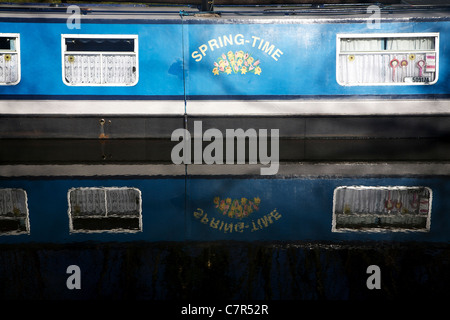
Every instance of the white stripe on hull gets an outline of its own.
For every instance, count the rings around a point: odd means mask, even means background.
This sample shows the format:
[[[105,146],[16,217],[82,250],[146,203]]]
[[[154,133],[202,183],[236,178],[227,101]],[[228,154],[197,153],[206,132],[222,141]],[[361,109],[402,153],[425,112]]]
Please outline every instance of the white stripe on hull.
[[[345,115],[419,115],[450,114],[450,100],[361,100],[357,99],[345,100],[315,100],[306,99],[302,100],[284,100],[270,101],[266,100],[258,101],[191,101],[187,101],[187,114],[195,116],[238,115],[243,116],[260,115],[267,116],[277,115],[281,116],[294,115],[315,115],[324,116]]]
[[[384,115],[450,115],[450,100],[362,100],[358,99],[340,100],[303,99],[305,100],[187,100],[186,105],[186,115],[199,116],[281,116],[298,115],[302,116],[315,115],[319,116]],[[181,100],[0,100],[0,115],[117,115],[185,115],[185,102]]]
[[[183,100],[0,100],[0,114],[21,115],[184,115],[185,108]]]

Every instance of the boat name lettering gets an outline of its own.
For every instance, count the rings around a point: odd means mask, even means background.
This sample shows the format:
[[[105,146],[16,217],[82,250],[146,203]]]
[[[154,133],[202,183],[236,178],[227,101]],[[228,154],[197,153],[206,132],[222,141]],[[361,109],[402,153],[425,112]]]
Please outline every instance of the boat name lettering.
[[[260,37],[253,35],[247,38],[242,34],[230,34],[221,36],[211,39],[204,43],[199,46],[197,50],[192,52],[191,57],[197,62],[201,61],[208,51],[212,51],[231,45],[243,46],[244,45],[251,45],[252,48],[256,48],[262,51],[267,54],[276,61],[283,55],[283,52],[273,44],[266,40]]]

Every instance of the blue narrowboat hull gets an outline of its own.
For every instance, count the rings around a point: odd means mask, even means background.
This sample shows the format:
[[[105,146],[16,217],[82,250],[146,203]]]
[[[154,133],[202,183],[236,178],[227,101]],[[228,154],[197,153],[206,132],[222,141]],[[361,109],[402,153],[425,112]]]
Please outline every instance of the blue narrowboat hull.
[[[300,8],[281,11],[256,7],[242,14],[225,7],[222,12],[206,13],[190,8],[95,7],[83,8],[79,29],[69,27],[66,7],[0,6],[0,35],[20,43],[20,82],[0,86],[0,298],[5,299],[124,299],[339,300],[448,298],[450,223],[448,192],[450,188],[449,150],[450,16],[447,6],[426,12],[413,8],[383,8],[379,28],[370,27],[367,12],[340,11],[340,15],[307,14]],[[416,84],[343,84],[339,77],[339,36],[364,34],[406,36],[416,33],[435,39],[438,70],[434,81]],[[177,128],[191,133],[200,121],[204,130],[251,129],[279,129],[279,171],[269,176],[260,175],[261,164],[175,164],[170,154],[176,144],[171,137]],[[92,44],[91,37],[115,37],[132,41],[137,50],[126,53],[135,58],[138,77],[126,85],[84,85],[67,72],[82,54],[67,52],[67,43],[77,38]],[[367,267],[376,265],[382,269],[382,290],[369,290]],[[69,290],[67,267],[77,265],[82,271],[82,290]],[[234,58],[243,60],[232,70],[222,65]],[[14,53],[0,51],[6,64]]]
[[[165,138],[184,122],[184,118],[212,117],[216,126],[223,125],[222,117],[266,117],[264,125],[269,128],[272,120],[287,117],[349,117],[358,116],[369,117],[375,127],[380,124],[385,125],[387,119],[378,117],[398,118],[399,122],[410,116],[436,116],[442,131],[448,120],[448,41],[450,22],[446,8],[415,11],[410,8],[395,10],[389,7],[381,11],[379,28],[373,28],[369,23],[371,15],[341,10],[339,16],[302,14],[301,9],[297,12],[267,12],[257,9],[240,14],[226,7],[216,15],[204,14],[189,8],[159,10],[151,8],[106,9],[93,7],[79,18],[79,28],[69,28],[68,21],[71,15],[63,10],[46,8],[25,13],[19,10],[7,10],[0,17],[2,33],[20,34],[21,79],[17,84],[0,86],[1,136],[5,138],[58,138],[99,138],[99,120],[107,118],[105,125],[109,138]],[[439,66],[435,81],[429,84],[387,85],[347,85],[340,83],[337,53],[337,36],[348,34],[391,35],[405,35],[414,33],[439,35]],[[62,37],[79,37],[84,35],[129,35],[137,38],[138,81],[134,85],[106,86],[67,85],[64,74]],[[230,52],[240,52],[257,64],[249,72],[223,72],[216,65]],[[302,134],[304,129],[288,123],[286,136],[294,137]],[[426,135],[427,131],[418,126],[416,135]],[[411,67],[415,73],[419,69]]]

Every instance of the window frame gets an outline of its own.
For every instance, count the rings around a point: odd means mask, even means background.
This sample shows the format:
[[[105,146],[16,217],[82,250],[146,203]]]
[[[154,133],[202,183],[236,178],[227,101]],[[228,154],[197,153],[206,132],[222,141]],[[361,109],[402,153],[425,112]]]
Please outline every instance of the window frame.
[[[407,232],[429,232],[431,228],[431,217],[433,197],[433,193],[431,188],[423,186],[366,186],[349,185],[345,186],[339,186],[334,189],[333,195],[332,222],[332,226],[331,231],[334,233],[378,233]],[[337,192],[341,189],[345,189],[345,188],[366,190],[373,190],[375,189],[395,191],[402,190],[416,190],[425,189],[429,192],[429,197],[428,210],[426,218],[426,224],[425,228],[421,228],[413,229],[415,228],[395,227],[391,228],[383,227],[352,228],[344,227],[337,227],[336,211],[337,199]],[[364,215],[370,215],[379,216],[379,214],[373,213],[361,214]]]
[[[30,222],[29,213],[28,200],[28,196],[26,190],[19,188],[0,188],[0,192],[4,190],[16,190],[22,192],[24,196],[24,206],[26,213],[25,211],[24,217],[25,227],[25,231],[16,231],[18,230],[10,231],[0,232],[0,236],[8,236],[29,235],[30,233]],[[14,218],[0,216],[1,221],[2,220],[14,220]]]
[[[16,82],[6,83],[0,82],[1,87],[2,86],[8,86],[17,85],[21,80],[21,60],[20,39],[20,33],[0,33],[0,37],[12,37],[16,38],[16,48],[15,53],[17,53],[17,72],[18,76]],[[7,50],[4,50],[0,49],[0,54],[8,53]]]
[[[139,81],[139,71],[138,34],[69,34],[61,34],[61,56],[62,76],[62,80],[65,85],[72,87],[131,87],[136,85]],[[134,55],[136,60],[136,78],[134,82],[130,84],[110,83],[102,83],[96,84],[91,83],[85,84],[87,83],[72,84],[66,81],[65,74],[65,60],[64,58],[66,54],[107,54],[111,55],[118,54],[123,55],[127,54]],[[67,51],[65,40],[68,38],[91,39],[134,39],[134,48],[133,52],[123,51]],[[100,58],[100,63],[102,60]]]
[[[356,33],[342,33],[336,35],[336,81],[339,85],[344,87],[359,86],[399,86],[432,85],[437,83],[439,79],[439,50],[440,32],[420,32],[418,33],[362,33],[364,34]],[[369,39],[382,38],[417,38],[420,37],[435,37],[435,47],[433,51],[436,55],[435,66],[436,66],[435,73],[435,79],[430,82],[414,82],[370,83],[342,83],[339,79],[340,61],[339,57],[341,53],[341,39],[346,38],[351,38],[358,39],[365,38]],[[400,51],[402,50],[390,51],[386,50],[385,54],[394,53],[420,53],[425,51],[423,50],[410,50]],[[366,52],[366,53],[375,53],[375,51]],[[364,54],[365,52],[361,52],[360,54]],[[346,54],[352,54],[350,52]]]
[[[130,187],[76,187],[68,190],[67,196],[68,206],[69,226],[69,230],[70,234],[91,233],[112,233],[116,234],[131,233],[138,233],[143,231],[142,212],[142,192],[138,188]],[[137,217],[139,224],[139,229],[128,229],[124,228],[112,229],[74,229],[73,224],[73,219],[71,201],[71,192],[78,190],[101,190],[105,192],[105,204],[107,205],[108,200],[107,195],[108,190],[116,191],[119,190],[132,190],[137,192],[139,196],[139,200],[138,217]],[[102,216],[95,215],[90,217],[86,217],[74,218],[77,219],[103,218]],[[104,218],[108,218],[108,210],[106,206],[105,210],[106,210]],[[117,218],[117,215],[112,217]]]

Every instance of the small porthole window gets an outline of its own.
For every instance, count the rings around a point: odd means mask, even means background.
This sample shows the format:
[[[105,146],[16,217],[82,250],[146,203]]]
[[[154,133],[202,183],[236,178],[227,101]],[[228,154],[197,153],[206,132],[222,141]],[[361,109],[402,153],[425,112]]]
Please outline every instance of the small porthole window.
[[[20,79],[20,39],[19,34],[10,34],[0,33],[0,85],[15,85],[19,83]]]
[[[423,85],[436,83],[438,79],[439,61],[439,33],[399,33],[397,34],[343,34],[337,35],[337,50],[336,77],[339,84],[345,86],[396,85]]]
[[[62,47],[63,81],[66,85],[73,86],[134,86],[138,81],[138,39],[136,35],[62,35]]]
[[[135,188],[121,187],[110,187],[108,188],[77,188],[69,190],[68,194],[69,208],[70,232],[76,233],[103,232],[111,232],[115,233],[126,232],[138,232],[142,231],[141,201],[141,191]]]
[[[405,187],[401,186],[391,187],[342,186],[335,189],[334,196],[332,231],[335,232],[358,231],[429,231],[430,227],[430,220],[432,196],[431,188],[423,187]]]
[[[29,217],[27,202],[27,195],[25,190],[19,189],[8,188],[6,189],[0,189],[0,235],[12,235],[29,234],[30,230]]]

